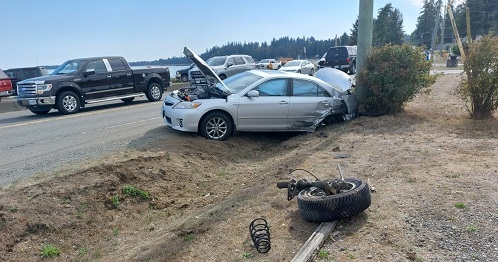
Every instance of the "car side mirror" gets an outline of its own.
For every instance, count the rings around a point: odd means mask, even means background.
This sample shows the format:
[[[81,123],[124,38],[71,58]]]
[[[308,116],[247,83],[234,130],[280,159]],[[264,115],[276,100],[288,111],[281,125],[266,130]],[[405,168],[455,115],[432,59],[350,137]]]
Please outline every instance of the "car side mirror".
[[[95,69],[87,69],[84,73],[84,77],[87,77],[91,75],[95,75]]]
[[[259,97],[259,91],[255,90],[250,90],[247,94],[247,96],[251,98],[254,97]]]

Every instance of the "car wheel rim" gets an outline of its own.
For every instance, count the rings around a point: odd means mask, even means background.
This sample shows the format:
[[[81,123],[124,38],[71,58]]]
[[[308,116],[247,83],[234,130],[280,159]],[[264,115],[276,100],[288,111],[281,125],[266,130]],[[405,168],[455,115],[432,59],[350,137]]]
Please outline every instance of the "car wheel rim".
[[[68,111],[73,111],[75,110],[77,106],[77,102],[75,97],[71,96],[65,96],[63,100],[63,107]]]
[[[209,137],[213,139],[219,139],[221,138],[227,133],[228,129],[226,121],[219,117],[214,117],[216,118],[211,118],[207,123],[206,127],[206,131]]]
[[[160,95],[160,91],[158,86],[153,86],[151,90],[152,97],[155,99],[159,99]]]

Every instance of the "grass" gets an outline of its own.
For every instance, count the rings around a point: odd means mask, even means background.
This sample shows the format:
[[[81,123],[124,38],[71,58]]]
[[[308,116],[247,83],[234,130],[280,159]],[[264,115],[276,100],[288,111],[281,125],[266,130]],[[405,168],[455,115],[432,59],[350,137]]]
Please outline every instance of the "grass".
[[[244,260],[245,259],[249,259],[253,256],[249,253],[247,252],[244,252],[242,256]]]
[[[123,194],[124,194],[131,197],[138,197],[144,200],[149,200],[150,198],[150,197],[149,193],[143,190],[131,185],[125,185],[122,190]]]
[[[120,204],[119,198],[118,196],[115,196],[111,197],[111,204],[113,208],[118,208]]]
[[[78,251],[79,256],[80,255],[84,255],[88,253],[88,249],[86,247],[82,247],[84,248],[80,248]]]
[[[10,207],[8,210],[13,213],[17,212],[18,210],[18,208],[16,207]]]
[[[186,242],[188,242],[193,241],[194,237],[194,235],[192,234],[188,234],[184,236],[183,240]]]
[[[55,246],[51,244],[47,244],[42,247],[40,253],[41,251],[41,255],[43,258],[47,258],[54,257],[60,255],[60,250]]]
[[[331,257],[330,253],[328,251],[324,250],[320,250],[318,253],[318,258],[323,259],[330,259]]]
[[[459,202],[457,202],[454,206],[459,209],[465,209],[466,207],[467,206],[463,203]]]
[[[470,225],[466,227],[465,230],[470,233],[476,232],[478,230],[477,226],[473,225]]]

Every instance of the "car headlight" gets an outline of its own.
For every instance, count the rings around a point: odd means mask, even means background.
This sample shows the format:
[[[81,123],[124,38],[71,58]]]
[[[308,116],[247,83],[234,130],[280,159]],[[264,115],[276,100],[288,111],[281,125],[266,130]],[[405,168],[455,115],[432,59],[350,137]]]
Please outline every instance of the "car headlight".
[[[172,108],[175,109],[193,109],[197,108],[202,104],[198,102],[181,102],[177,104]]]
[[[41,85],[37,85],[37,93],[39,94],[43,94],[43,92],[50,91],[52,87],[52,84],[39,84]]]

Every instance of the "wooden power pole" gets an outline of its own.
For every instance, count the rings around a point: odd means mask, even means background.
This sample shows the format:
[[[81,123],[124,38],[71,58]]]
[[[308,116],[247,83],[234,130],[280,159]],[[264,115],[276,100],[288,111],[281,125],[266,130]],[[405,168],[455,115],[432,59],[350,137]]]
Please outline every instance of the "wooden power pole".
[[[448,2],[447,9],[450,21],[451,21],[452,26],[455,36],[460,52],[461,59],[463,63],[466,61],[465,52],[462,45],[456,25],[451,8],[451,4],[450,0]]]

